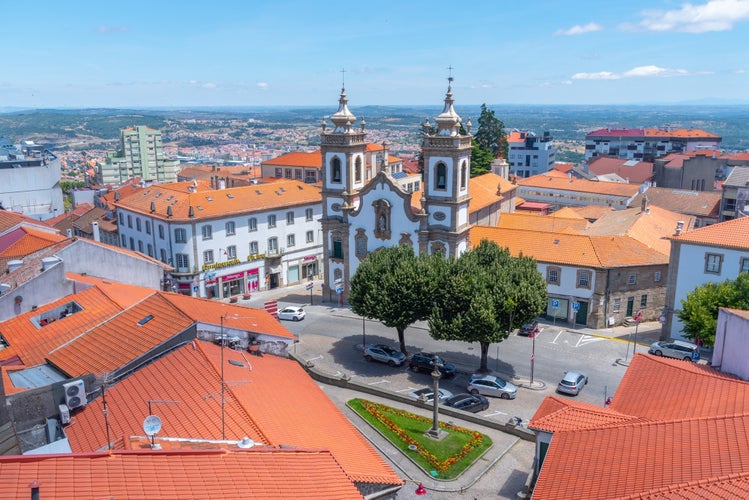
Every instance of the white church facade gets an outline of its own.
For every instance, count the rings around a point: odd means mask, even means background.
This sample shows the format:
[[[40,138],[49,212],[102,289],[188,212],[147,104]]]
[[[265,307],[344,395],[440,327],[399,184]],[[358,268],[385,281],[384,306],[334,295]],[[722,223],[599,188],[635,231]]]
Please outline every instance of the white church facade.
[[[467,134],[461,134],[461,117],[454,111],[452,91],[449,84],[444,101],[444,109],[436,118],[434,128],[427,120],[422,127],[423,189],[414,193],[406,192],[393,177],[387,161],[387,150],[376,174],[368,181],[365,174],[366,135],[364,121],[357,127],[353,126],[357,118],[349,110],[345,88],[341,91],[338,110],[331,117],[332,131],[323,118],[321,138],[322,174],[322,225],[325,266],[324,294],[327,300],[346,300],[349,282],[361,261],[370,253],[382,248],[403,244],[411,245],[416,254],[441,252],[449,256],[458,256],[468,250],[469,222],[469,185],[471,148],[470,121],[466,124]]]

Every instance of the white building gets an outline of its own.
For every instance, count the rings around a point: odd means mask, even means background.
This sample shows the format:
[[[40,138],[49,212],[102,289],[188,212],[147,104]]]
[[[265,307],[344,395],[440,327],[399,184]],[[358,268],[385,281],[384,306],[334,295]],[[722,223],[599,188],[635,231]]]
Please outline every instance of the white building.
[[[679,232],[670,238],[672,244],[667,285],[666,308],[663,315],[664,325],[661,335],[680,339],[683,325],[674,312],[681,308],[681,301],[698,286],[708,283],[717,283],[736,278],[741,272],[749,272],[749,217],[744,217],[684,232]]]
[[[371,252],[383,247],[404,244],[412,246],[416,254],[440,252],[456,257],[468,249],[469,211],[469,181],[471,146],[470,123],[467,124],[468,135],[460,134],[461,119],[454,110],[452,92],[448,86],[442,113],[436,119],[436,133],[429,123],[425,123],[422,148],[424,169],[422,191],[411,193],[402,187],[394,177],[385,153],[374,177],[368,181],[365,173],[367,145],[364,124],[358,129],[354,128],[356,118],[348,108],[345,90],[341,91],[338,110],[331,117],[334,129],[328,130],[324,119],[321,136],[323,203],[321,220],[324,244],[326,293],[331,300],[339,290],[346,297],[350,279],[361,261]]]
[[[136,194],[126,197],[115,203],[118,220],[118,230],[123,247],[147,254],[173,266],[171,287],[184,294],[212,298],[226,298],[258,290],[288,285],[311,279],[319,273],[322,244],[318,221],[321,215],[321,195],[318,187],[293,180],[281,180],[273,183],[233,188],[212,188],[205,180],[151,186]]]
[[[546,172],[553,169],[556,158],[556,150],[551,135],[545,131],[541,137],[532,132],[515,130],[507,135],[508,147],[508,161],[511,173],[519,177],[528,177]]]
[[[11,144],[7,139],[0,137],[0,206],[4,209],[20,213],[39,220],[46,220],[54,217],[64,212],[63,195],[60,187],[61,171],[61,164],[59,159],[49,151],[31,141],[23,141],[18,145]]]
[[[749,311],[720,307],[718,316],[714,349],[711,358],[711,365],[721,371],[735,375],[745,381],[749,380],[749,365],[746,361],[749,354]]]

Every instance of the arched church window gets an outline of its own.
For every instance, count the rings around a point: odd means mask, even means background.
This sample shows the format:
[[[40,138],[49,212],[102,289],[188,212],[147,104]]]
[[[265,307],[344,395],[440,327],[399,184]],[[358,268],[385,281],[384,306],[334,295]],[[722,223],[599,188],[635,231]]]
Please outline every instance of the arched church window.
[[[461,167],[461,177],[460,184],[461,190],[465,189],[467,184],[468,171],[467,162],[463,161]]]
[[[337,183],[341,183],[341,163],[340,158],[336,157],[332,160],[331,164],[332,182]]]
[[[367,238],[363,229],[358,229],[355,238],[355,251],[356,255],[359,259],[366,257],[367,253]]]
[[[446,190],[446,182],[447,168],[445,164],[440,162],[436,166],[435,171],[436,175],[435,182],[435,189],[440,190]]]
[[[362,164],[361,157],[357,157],[355,161],[355,172],[354,179],[355,177],[355,182],[361,182],[362,178]]]
[[[332,235],[331,242],[331,259],[343,259],[344,257],[343,253],[342,236],[338,233]]]

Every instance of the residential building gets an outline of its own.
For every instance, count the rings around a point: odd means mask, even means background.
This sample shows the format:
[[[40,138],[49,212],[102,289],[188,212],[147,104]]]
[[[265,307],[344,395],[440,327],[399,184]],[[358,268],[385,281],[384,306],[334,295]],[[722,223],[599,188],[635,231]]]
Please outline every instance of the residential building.
[[[749,215],[749,166],[735,166],[728,175],[722,185],[722,194],[720,214],[721,221],[725,221]]]
[[[711,357],[711,366],[723,372],[734,375],[745,381],[749,381],[749,365],[746,361],[749,356],[749,311],[729,308],[720,307],[719,311],[714,345]]]
[[[604,176],[616,175],[622,182],[637,184],[643,184],[652,181],[653,177],[653,166],[652,162],[633,160],[604,156],[600,156],[591,159],[585,166],[585,170],[594,175],[597,180],[604,180]]]
[[[347,294],[349,283],[359,264],[371,251],[395,245],[407,245],[413,248],[416,254],[441,252],[448,256],[457,256],[468,249],[468,231],[470,227],[469,202],[469,184],[471,137],[460,133],[462,120],[455,111],[450,79],[442,113],[436,117],[436,128],[427,122],[422,129],[423,185],[420,192],[409,192],[398,182],[389,162],[389,155],[383,154],[370,181],[366,173],[368,149],[364,125],[354,128],[356,118],[349,109],[345,89],[341,91],[338,109],[330,118],[334,126],[329,130],[323,120],[321,140],[323,206],[321,219],[326,263],[325,292],[330,301],[337,295],[341,302]],[[419,206],[414,209],[414,199],[419,199]]]
[[[319,188],[299,181],[283,179],[276,182],[243,187],[225,188],[199,181],[154,185],[115,201],[121,246],[143,253],[173,266],[175,270],[171,273],[172,289],[189,295],[212,298],[227,298],[263,289],[274,288],[312,279],[320,273],[320,260],[323,248],[318,220],[321,214],[321,196]]]
[[[662,317],[663,324],[662,337],[682,338],[682,324],[674,312],[681,308],[681,304],[696,287],[709,283],[717,283],[736,278],[741,272],[749,272],[749,217],[743,217],[697,229],[686,231],[678,227],[674,234],[668,238],[672,246],[670,256],[666,303]]]
[[[133,178],[138,177],[146,181],[161,183],[176,182],[179,169],[179,160],[169,160],[165,155],[163,149],[161,131],[145,126],[136,126],[121,130],[119,146],[116,151],[108,151],[104,164],[99,163],[95,182],[100,185],[120,185]]]
[[[664,156],[672,152],[677,153],[705,150],[716,150],[720,148],[721,137],[705,131],[697,129],[647,128],[613,128],[609,127],[592,131],[586,134],[585,157],[586,161],[599,156],[607,156],[652,162],[657,158]]]
[[[64,212],[63,195],[60,187],[61,173],[61,164],[57,156],[42,146],[30,141],[23,141],[16,146],[0,135],[0,184],[3,188],[0,192],[0,209],[17,212],[41,221],[49,219]]]
[[[182,167],[177,176],[177,182],[196,180],[206,180],[211,182],[216,186],[222,181],[226,187],[237,187],[257,184],[262,176],[260,166],[244,165],[232,166],[226,165],[181,164]]]
[[[696,191],[658,187],[650,187],[646,192],[638,194],[632,202],[633,207],[640,206],[645,198],[651,206],[657,206],[675,212],[694,217],[694,229],[719,222],[721,198],[721,193],[712,191]]]
[[[501,213],[510,213],[515,211],[517,185],[511,183],[505,178],[493,173],[488,173],[469,179],[471,192],[471,199],[469,203],[469,222],[473,225],[479,225],[496,226],[499,222]]]
[[[707,152],[703,151],[689,154],[683,153],[672,153],[654,161],[654,185],[662,187],[676,189],[685,189],[695,191],[714,191],[718,182],[725,177],[730,170],[730,166],[726,163],[726,159],[714,152]]]
[[[749,494],[749,453],[745,447],[736,445],[749,440],[749,383],[703,365],[637,353],[631,361],[613,397],[607,406],[592,405],[568,398],[548,396],[527,426],[537,433],[536,464],[537,476],[531,496],[536,500],[653,498],[746,498]]]
[[[544,132],[542,136],[537,136],[534,132],[514,130],[507,134],[508,150],[508,161],[510,168],[510,173],[518,177],[530,177],[538,174],[542,174],[554,168],[556,157],[556,150],[552,137],[549,132]]]
[[[638,185],[623,183],[585,180],[572,177],[571,175],[562,176],[555,175],[538,175],[524,179],[518,179],[517,196],[527,201],[539,203],[549,203],[554,211],[567,205],[568,207],[591,205],[609,206],[617,209],[623,209],[629,206],[640,191],[647,189]]]

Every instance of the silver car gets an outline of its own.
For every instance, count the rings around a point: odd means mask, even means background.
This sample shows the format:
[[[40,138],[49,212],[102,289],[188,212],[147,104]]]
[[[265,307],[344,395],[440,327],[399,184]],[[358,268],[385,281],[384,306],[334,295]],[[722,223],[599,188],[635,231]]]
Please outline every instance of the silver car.
[[[384,363],[386,363],[391,366],[401,366],[406,360],[406,355],[401,352],[383,344],[376,344],[372,345],[368,345],[364,350],[364,356],[367,361],[378,361]]]
[[[467,391],[473,394],[480,394],[486,396],[492,396],[499,397],[503,399],[514,399],[517,395],[517,389],[512,383],[494,375],[478,375],[473,375],[467,386]]]
[[[577,395],[588,382],[588,375],[579,371],[567,371],[564,375],[557,388],[557,392],[573,395]]]
[[[425,402],[429,403],[433,403],[434,399],[434,390],[431,388],[424,388],[412,392],[407,395],[414,399],[427,401]],[[438,402],[442,403],[446,400],[452,397],[453,395],[450,391],[440,388],[438,390]]]
[[[678,340],[670,340],[666,341],[658,341],[652,344],[649,349],[648,352],[657,356],[664,356],[687,361],[699,361],[700,357],[700,351],[698,346],[689,342]]]

